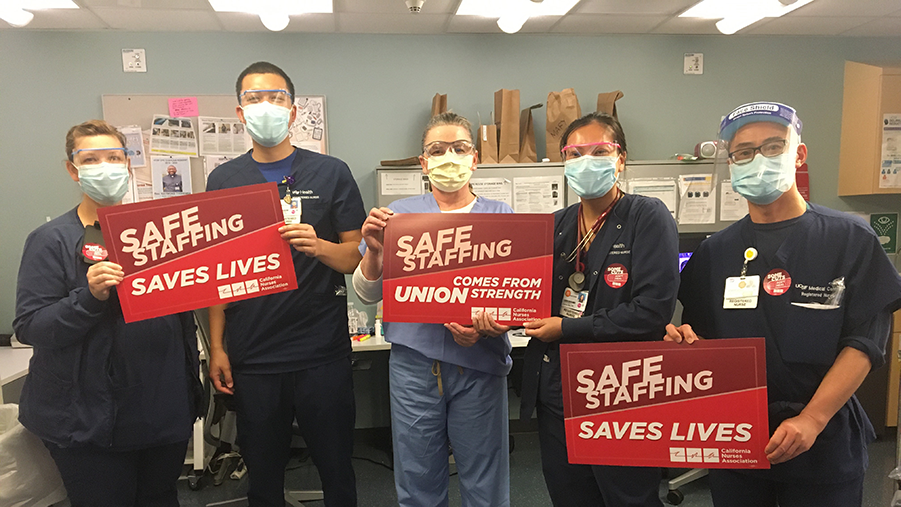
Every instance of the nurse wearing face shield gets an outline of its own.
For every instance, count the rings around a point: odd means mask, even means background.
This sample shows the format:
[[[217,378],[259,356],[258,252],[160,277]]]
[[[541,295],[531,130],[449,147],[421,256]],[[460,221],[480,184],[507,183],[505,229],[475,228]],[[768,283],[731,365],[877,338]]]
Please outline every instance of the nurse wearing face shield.
[[[476,315],[472,328],[456,324],[385,323],[385,337],[392,345],[389,370],[395,481],[399,505],[428,507],[448,505],[448,442],[452,448],[459,477],[462,506],[509,506],[509,438],[506,376],[512,367],[511,345],[506,333],[509,328],[497,324],[485,312]],[[382,280],[384,227],[395,213],[513,213],[512,209],[504,203],[475,195],[468,184],[479,157],[473,146],[472,127],[468,120],[454,113],[448,112],[434,116],[425,128],[422,141],[421,165],[432,186],[432,192],[392,202],[388,208],[373,208],[363,226],[362,260],[353,277],[354,289],[364,303],[373,304],[382,298]]]
[[[868,445],[876,435],[854,393],[870,370],[885,364],[884,351],[891,327],[891,313],[901,307],[901,280],[869,226],[859,218],[806,202],[797,190],[794,171],[806,161],[808,149],[800,140],[802,124],[793,108],[773,101],[741,105],[724,118],[720,128],[721,146],[727,153],[733,189],[749,201],[749,215],[704,241],[683,269],[679,298],[684,307],[681,327],[667,326],[666,340],[689,344],[701,339],[765,337],[770,439],[765,448],[770,470],[710,470],[710,483],[714,504],[719,507],[861,506]],[[756,287],[755,305],[732,304],[738,281],[746,282],[742,287]]]
[[[579,197],[579,202],[555,213],[552,317],[525,323],[526,334],[531,337],[524,358],[521,416],[527,423],[537,409],[542,468],[549,493],[555,506],[653,507],[662,505],[658,495],[661,472],[659,468],[579,465],[569,463],[565,438],[559,344],[657,340],[672,317],[678,288],[678,238],[676,225],[669,211],[659,199],[627,194],[616,185],[624,170],[627,153],[625,134],[618,120],[604,113],[591,113],[571,123],[561,137],[561,149],[567,183]]]
[[[71,128],[66,137],[67,175],[80,186],[83,193],[77,207],[34,230],[27,238],[18,276],[14,327],[19,340],[35,348],[20,400],[19,418],[23,425],[42,439],[57,465],[73,506],[178,505],[176,489],[199,400],[198,358],[194,322],[190,312],[125,324],[116,291],[124,276],[121,266],[108,261],[96,223],[99,208],[120,204],[128,188],[130,168],[125,149],[125,137],[105,121],[92,120]]]

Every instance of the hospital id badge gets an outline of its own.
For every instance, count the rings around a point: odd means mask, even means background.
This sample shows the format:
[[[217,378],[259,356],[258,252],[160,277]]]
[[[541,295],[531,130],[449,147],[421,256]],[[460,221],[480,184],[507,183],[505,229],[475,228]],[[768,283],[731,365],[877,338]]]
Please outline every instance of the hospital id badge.
[[[301,200],[299,196],[293,196],[288,204],[287,199],[281,199],[281,203],[285,224],[293,224],[300,223],[301,217]]]
[[[730,277],[726,279],[723,306],[724,309],[753,309],[757,307],[760,284],[760,275],[752,275],[754,276],[736,277]]]
[[[587,306],[588,298],[588,291],[576,291],[569,287],[568,286],[565,290],[560,312],[563,317],[572,318],[578,318],[582,316]]]

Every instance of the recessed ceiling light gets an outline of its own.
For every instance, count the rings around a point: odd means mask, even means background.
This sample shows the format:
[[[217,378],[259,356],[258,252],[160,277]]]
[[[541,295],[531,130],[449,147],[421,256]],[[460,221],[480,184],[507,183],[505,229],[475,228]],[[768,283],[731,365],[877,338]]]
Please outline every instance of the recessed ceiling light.
[[[499,18],[513,10],[526,10],[530,17],[543,16],[562,16],[566,14],[577,4],[579,0],[545,0],[538,2],[531,0],[462,0],[455,15],[472,15],[486,17]]]
[[[812,2],[814,0],[703,0],[678,16],[708,19],[721,19],[716,24],[717,28],[724,34],[730,35],[766,17],[779,17],[797,9]]]
[[[240,12],[254,14],[277,12],[289,15],[299,15],[311,13],[333,13],[333,0],[208,0],[212,8],[217,12]]]

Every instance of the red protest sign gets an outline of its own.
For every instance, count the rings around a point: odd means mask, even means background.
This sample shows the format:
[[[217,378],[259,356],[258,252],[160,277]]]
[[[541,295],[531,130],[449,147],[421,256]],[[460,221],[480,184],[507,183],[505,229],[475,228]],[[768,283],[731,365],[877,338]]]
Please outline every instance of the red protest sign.
[[[393,215],[385,231],[385,245],[383,283],[383,303],[384,321],[391,322],[445,323],[471,324],[473,315],[479,311],[487,311],[500,324],[518,324],[550,316],[553,255],[553,214],[439,214],[419,213]]]
[[[284,222],[276,183],[263,184],[98,209],[100,224],[111,261],[121,265],[126,276],[116,289],[126,322],[130,322],[295,289],[297,285],[290,247],[280,236],[277,230]]]
[[[560,345],[566,439],[569,462],[581,464],[714,468],[770,468],[764,450],[769,439],[764,338],[703,340],[689,346],[665,342],[566,344]]]

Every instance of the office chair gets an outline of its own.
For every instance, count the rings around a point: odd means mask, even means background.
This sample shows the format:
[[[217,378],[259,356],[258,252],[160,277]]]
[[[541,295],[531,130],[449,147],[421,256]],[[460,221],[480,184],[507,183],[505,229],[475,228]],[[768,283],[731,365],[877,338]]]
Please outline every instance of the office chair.
[[[207,414],[204,424],[204,442],[219,449],[224,445],[229,445],[233,451],[240,452],[235,442],[234,409],[230,395],[215,392],[209,377],[208,360],[204,360],[202,364],[204,379],[205,391],[210,392]],[[194,310],[194,316],[203,350],[207,358],[209,357],[210,339],[208,313],[206,309]],[[293,491],[285,490],[285,502],[292,507],[304,507],[300,502],[322,500],[324,496],[322,490],[313,490]],[[248,503],[246,496],[230,500],[210,503],[206,507],[246,507]],[[299,428],[295,422],[293,428],[295,437],[299,437]],[[213,426],[218,426],[218,434],[214,434]]]

